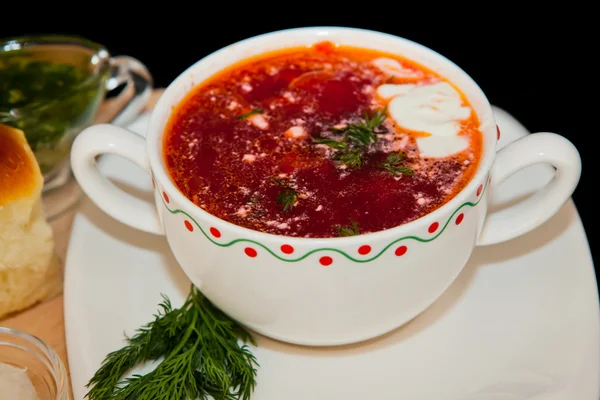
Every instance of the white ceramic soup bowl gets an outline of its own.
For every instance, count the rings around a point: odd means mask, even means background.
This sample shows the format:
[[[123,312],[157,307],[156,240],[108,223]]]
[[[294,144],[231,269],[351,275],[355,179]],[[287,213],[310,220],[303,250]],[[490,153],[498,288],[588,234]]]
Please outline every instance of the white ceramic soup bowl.
[[[73,171],[84,191],[103,210],[118,220],[140,230],[166,236],[172,252],[191,281],[217,306],[233,318],[255,331],[279,340],[303,345],[338,345],[366,340],[393,330],[421,313],[440,296],[459,274],[476,246],[502,242],[526,233],[549,219],[571,195],[579,180],[581,165],[579,154],[572,144],[562,137],[551,133],[532,134],[513,143],[496,153],[498,132],[489,102],[477,84],[461,69],[438,53],[406,39],[378,32],[338,27],[314,27],[286,30],[262,35],[233,44],[202,59],[180,75],[161,96],[152,114],[145,139],[124,129],[106,124],[89,127],[78,136],[72,151]],[[324,40],[398,54],[418,62],[447,78],[461,89],[478,115],[484,137],[482,155],[478,169],[469,184],[450,201],[435,211],[407,224],[379,232],[350,237],[318,239],[287,237],[250,230],[219,219],[196,206],[181,193],[170,178],[163,159],[163,133],[172,110],[192,88],[226,67],[243,59],[278,49],[313,44]],[[105,153],[113,153],[129,159],[153,176],[157,213],[150,213],[133,198],[118,189],[100,175],[95,166],[95,157]],[[498,213],[486,215],[492,185],[498,185],[518,170],[535,163],[549,163],[557,169],[555,179],[533,197]]]

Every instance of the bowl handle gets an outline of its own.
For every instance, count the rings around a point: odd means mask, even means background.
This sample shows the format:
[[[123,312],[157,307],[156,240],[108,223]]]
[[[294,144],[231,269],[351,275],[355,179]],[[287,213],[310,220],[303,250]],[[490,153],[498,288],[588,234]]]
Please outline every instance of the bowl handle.
[[[528,135],[509,144],[498,152],[491,174],[492,180],[492,190],[518,171],[535,164],[544,163],[552,165],[556,170],[553,180],[547,185],[528,199],[504,209],[488,214],[482,230],[478,238],[477,245],[488,245],[504,242],[527,233],[545,222],[553,216],[571,196],[579,181],[581,173],[581,161],[579,153],[572,143],[562,136],[547,132]]]
[[[160,235],[164,235],[164,230],[156,209],[152,210],[147,202],[136,198],[119,189],[99,173],[96,163],[96,157],[103,154],[114,154],[126,158],[151,174],[150,164],[146,154],[145,140],[138,135],[123,128],[108,124],[99,124],[84,129],[77,137],[74,142],[71,153],[71,161],[73,173],[82,189],[99,208],[121,222],[139,230]]]

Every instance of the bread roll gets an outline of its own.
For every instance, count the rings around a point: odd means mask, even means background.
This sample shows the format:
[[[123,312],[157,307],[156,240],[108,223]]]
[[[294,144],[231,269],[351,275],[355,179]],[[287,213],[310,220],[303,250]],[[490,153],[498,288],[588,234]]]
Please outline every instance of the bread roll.
[[[37,302],[62,292],[62,269],[55,256],[52,230],[45,218],[41,203],[41,194],[43,186],[43,177],[34,155],[22,131],[0,124],[0,318],[9,313],[21,310]]]

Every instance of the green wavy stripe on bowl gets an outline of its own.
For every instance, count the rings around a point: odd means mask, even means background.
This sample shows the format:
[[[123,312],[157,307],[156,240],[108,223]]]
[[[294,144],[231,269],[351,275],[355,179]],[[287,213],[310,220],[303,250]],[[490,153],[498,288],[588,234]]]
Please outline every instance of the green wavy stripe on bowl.
[[[458,212],[465,207],[476,207],[484,196],[490,181],[488,179],[485,186],[476,202],[466,202],[461,205],[453,212],[437,234],[428,238],[424,238],[412,235],[402,237],[394,240],[384,247],[376,254],[369,258],[356,258],[337,248],[326,247],[314,249],[307,252],[301,256],[296,258],[285,258],[275,252],[265,245],[257,241],[251,239],[239,238],[226,243],[220,243],[212,238],[192,216],[186,212],[180,209],[171,209],[165,201],[162,195],[159,196],[166,209],[172,214],[183,214],[193,222],[207,239],[212,243],[220,247],[230,247],[237,243],[250,243],[262,248],[279,260],[286,262],[297,262],[305,259],[314,253],[323,252],[334,252],[339,254],[356,263],[365,263],[370,262],[378,258],[393,245],[399,242],[409,240],[413,240],[424,243],[430,242],[436,239],[442,234]]]

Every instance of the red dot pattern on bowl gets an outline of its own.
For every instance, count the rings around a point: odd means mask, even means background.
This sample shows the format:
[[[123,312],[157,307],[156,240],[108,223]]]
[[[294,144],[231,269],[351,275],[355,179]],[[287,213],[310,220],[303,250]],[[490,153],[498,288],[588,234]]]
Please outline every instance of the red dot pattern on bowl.
[[[281,251],[285,254],[291,254],[294,252],[294,248],[291,245],[285,244],[281,246]]]
[[[433,233],[438,230],[439,224],[438,222],[434,222],[429,226],[428,231],[429,233]]]
[[[333,263],[333,259],[331,257],[327,256],[324,256],[320,258],[319,261],[323,266],[328,266],[332,264]]]
[[[366,255],[370,253],[371,251],[371,246],[367,245],[362,245],[364,246],[359,247],[358,252],[361,255]]]
[[[398,256],[402,256],[406,253],[408,249],[407,246],[403,245],[401,246],[399,246],[395,251],[395,255]]]
[[[236,239],[229,243],[224,243],[220,244],[212,241],[218,245],[228,247],[234,243],[242,241],[251,242],[265,248],[270,254],[283,261],[292,262],[297,262],[302,260],[312,253],[332,249],[328,248],[312,249],[305,254],[295,258],[289,258],[281,256],[259,243],[246,239]],[[357,262],[368,262],[376,259],[385,252],[382,251],[371,258],[356,258],[341,250],[333,249],[352,261]],[[184,219],[183,224],[189,232],[195,232],[195,226],[199,226],[192,217],[184,212],[189,219]],[[370,245],[364,244],[354,249],[359,255],[364,256],[371,254],[373,249]],[[298,250],[291,245],[286,243],[280,246],[280,254],[291,255]],[[397,257],[404,256],[408,251],[407,245],[401,245],[395,248],[394,253]],[[324,266],[329,266],[333,264],[334,260],[331,256],[323,256],[318,259],[320,264]],[[258,251],[252,247],[245,247],[243,251],[249,257],[254,258],[258,256]],[[436,220],[428,228],[429,234],[433,234],[439,231],[440,223]],[[461,212],[455,217],[450,217],[450,219],[454,218],[455,225],[459,225],[465,220],[465,214]],[[447,220],[441,232],[434,236],[426,239],[422,237],[421,241],[430,241],[436,239],[446,228],[451,220]],[[222,236],[220,231],[214,227],[210,227],[208,230],[213,237],[218,238]],[[468,205],[472,207],[476,206],[481,199],[478,199],[475,203],[467,202],[460,206],[455,212]],[[165,191],[161,191],[161,193],[166,205],[171,201]],[[475,194],[479,197],[483,193],[484,187],[480,183]],[[200,231],[208,238],[208,234],[200,227]],[[167,207],[172,214],[183,211],[179,210],[173,211]],[[397,238],[393,243],[400,241],[407,238]],[[491,182],[491,174],[487,180],[488,186]]]
[[[455,221],[456,225],[460,225],[464,218],[464,214],[462,213],[460,213],[457,217]]]

